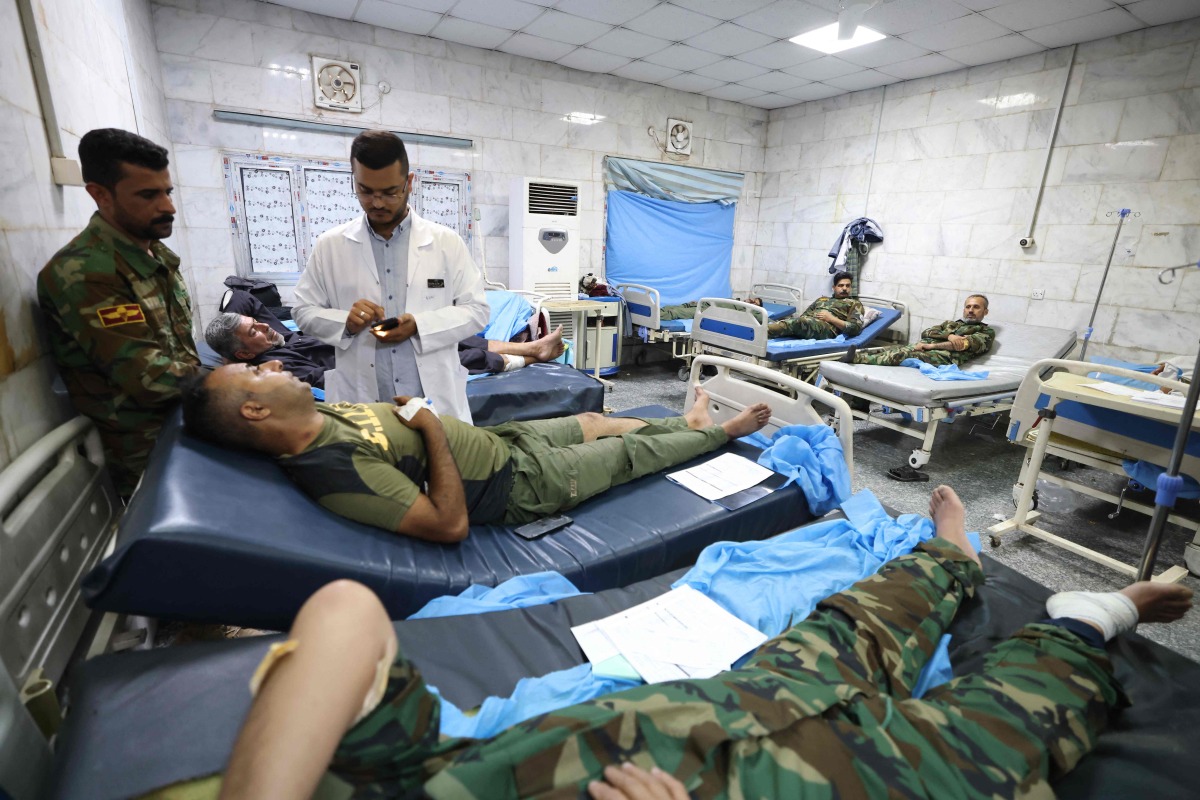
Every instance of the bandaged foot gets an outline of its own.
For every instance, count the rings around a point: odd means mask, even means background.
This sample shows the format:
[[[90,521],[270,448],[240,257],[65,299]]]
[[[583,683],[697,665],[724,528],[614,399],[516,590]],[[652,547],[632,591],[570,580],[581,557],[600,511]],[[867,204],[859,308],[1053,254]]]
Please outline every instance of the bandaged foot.
[[[1107,641],[1122,633],[1134,631],[1139,620],[1138,609],[1133,600],[1126,595],[1116,592],[1101,593],[1095,592],[1072,591],[1057,593],[1048,599],[1046,606],[1050,619],[1067,618],[1076,619],[1087,623],[1099,630]]]
[[[504,372],[508,372],[520,369],[526,366],[526,360],[524,357],[511,355],[503,355],[504,363]]]

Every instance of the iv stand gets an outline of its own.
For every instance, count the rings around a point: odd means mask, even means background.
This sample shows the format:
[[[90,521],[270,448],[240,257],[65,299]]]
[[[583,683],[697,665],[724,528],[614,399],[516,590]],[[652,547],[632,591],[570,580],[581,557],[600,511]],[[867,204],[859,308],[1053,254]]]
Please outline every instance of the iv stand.
[[[1086,354],[1089,342],[1094,330],[1093,326],[1104,287],[1125,218],[1131,214],[1131,209],[1123,208],[1118,211],[1119,220],[1099,287],[1088,324],[1083,337],[1083,344],[1078,360],[1082,361],[1086,360]]]
[[[1167,471],[1158,476],[1156,484],[1155,509],[1150,522],[1137,575],[1139,581],[1150,580],[1167,516],[1175,504],[1176,497],[1184,482],[1179,471],[1192,425],[1200,389],[1194,371],[1193,378],[1188,390],[1176,435]],[[1196,369],[1200,370],[1200,353],[1197,354]]]

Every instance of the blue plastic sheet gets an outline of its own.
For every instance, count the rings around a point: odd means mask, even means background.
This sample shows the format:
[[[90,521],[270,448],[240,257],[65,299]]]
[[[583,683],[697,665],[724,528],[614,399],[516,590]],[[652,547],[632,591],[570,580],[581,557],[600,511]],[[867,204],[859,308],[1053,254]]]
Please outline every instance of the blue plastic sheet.
[[[624,191],[609,191],[608,198],[605,262],[605,273],[608,284],[637,283],[653,286],[659,291],[661,303],[667,305],[692,301],[702,297],[731,297],[730,274],[736,206],[714,203],[686,203],[660,200]]]
[[[433,599],[408,619],[416,619],[482,613],[544,604],[582,593],[567,579],[556,572],[541,572],[512,578],[495,587],[472,585],[457,596],[445,596]]]
[[[938,365],[930,364],[915,358],[909,358],[901,361],[900,366],[918,369],[922,374],[935,381],[974,381],[986,379],[990,374],[986,371],[963,371],[956,364]]]
[[[1129,370],[1147,374],[1151,374],[1158,368],[1158,364],[1147,364],[1123,361],[1118,359],[1100,356],[1089,357],[1089,362],[1110,366],[1120,367]],[[1162,387],[1152,383],[1106,373],[1096,372],[1087,374],[1089,378],[1120,384],[1151,391],[1157,391]]]
[[[535,308],[522,296],[509,291],[486,290],[485,295],[490,308],[489,323],[482,333],[483,338],[496,341],[509,341],[517,334],[526,329]]]
[[[825,425],[795,425],[782,428],[769,438],[757,433],[741,439],[764,449],[758,459],[758,463],[788,477],[784,487],[794,482],[803,493],[814,516],[821,516],[836,508],[849,498],[851,493],[851,482],[841,443],[833,429]]]
[[[727,610],[772,637],[805,618],[820,600],[874,573],[886,561],[911,551],[919,543],[935,535],[931,521],[912,514],[891,519],[872,493],[864,490],[842,505],[847,517],[792,530],[765,542],[717,543],[703,551],[695,566],[674,585],[687,584],[712,597]],[[442,698],[442,734],[483,738],[537,715],[639,684],[635,681],[595,676],[589,663],[519,682],[508,698],[488,697],[477,712],[469,715]],[[945,638],[923,671],[918,687],[938,686],[951,676]],[[454,611],[450,603],[439,606],[439,614],[471,613],[466,607]],[[974,546],[979,549],[978,535],[970,534]]]
[[[826,345],[844,344],[847,340],[843,333],[828,339],[815,339],[781,338],[770,340],[768,348],[770,352],[788,352],[802,350],[815,344]]]
[[[1136,482],[1149,489],[1154,490],[1157,485],[1158,476],[1167,472],[1165,468],[1143,461],[1136,461],[1127,459],[1122,461],[1122,466],[1126,474]],[[1200,484],[1193,478],[1183,474],[1179,475],[1183,480],[1183,486],[1177,493],[1177,498],[1192,499],[1200,499]]]

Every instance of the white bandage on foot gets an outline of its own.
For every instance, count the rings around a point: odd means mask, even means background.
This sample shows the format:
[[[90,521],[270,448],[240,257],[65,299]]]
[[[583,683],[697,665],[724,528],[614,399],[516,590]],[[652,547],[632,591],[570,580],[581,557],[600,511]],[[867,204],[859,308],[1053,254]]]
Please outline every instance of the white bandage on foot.
[[[526,364],[526,360],[524,357],[512,355],[504,355],[505,363],[504,372],[514,371],[523,368]]]
[[[1100,627],[1106,642],[1119,634],[1134,631],[1138,622],[1138,614],[1136,606],[1130,598],[1118,592],[1095,592],[1072,591],[1058,593],[1049,598],[1046,605],[1047,611],[1051,618],[1072,618],[1087,622]]]

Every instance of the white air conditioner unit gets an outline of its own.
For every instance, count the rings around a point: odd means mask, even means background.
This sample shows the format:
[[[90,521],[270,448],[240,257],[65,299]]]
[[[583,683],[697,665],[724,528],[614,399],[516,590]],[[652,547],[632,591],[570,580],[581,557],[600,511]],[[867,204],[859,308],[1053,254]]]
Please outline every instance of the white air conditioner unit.
[[[554,299],[576,299],[579,289],[581,254],[579,206],[580,186],[569,182],[531,178],[517,178],[511,183],[509,225],[509,283],[513,288],[537,292]]]

